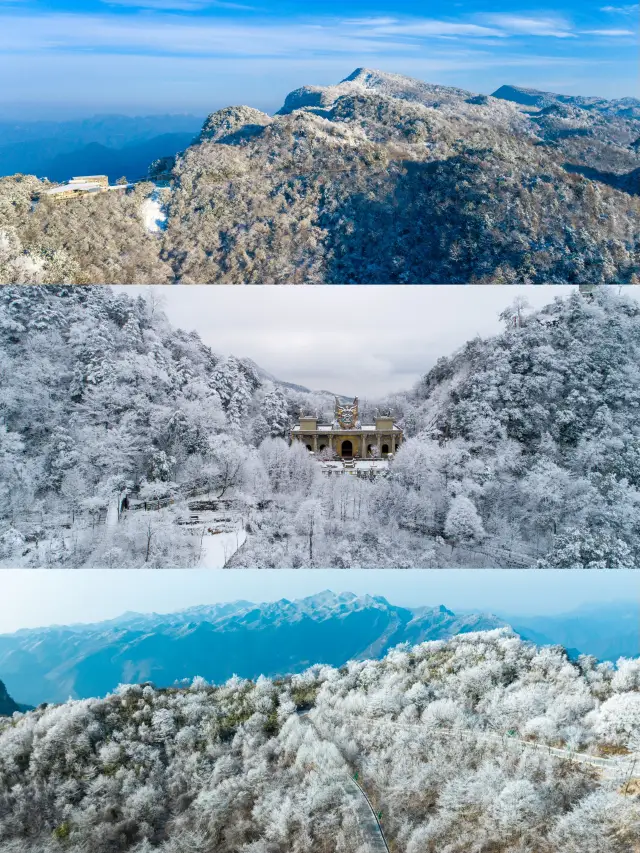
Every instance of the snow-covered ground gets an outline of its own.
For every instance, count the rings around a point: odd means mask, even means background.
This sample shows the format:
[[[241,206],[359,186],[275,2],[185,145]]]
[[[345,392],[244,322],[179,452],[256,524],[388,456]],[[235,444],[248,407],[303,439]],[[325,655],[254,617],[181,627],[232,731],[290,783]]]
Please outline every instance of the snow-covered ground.
[[[141,207],[141,213],[146,230],[151,233],[156,233],[162,230],[166,227],[167,214],[160,200],[160,195],[158,190],[154,190],[150,197],[144,200]]]
[[[246,531],[239,525],[235,531],[223,532],[212,535],[204,535],[202,539],[202,548],[199,568],[212,569],[222,569],[246,540]]]

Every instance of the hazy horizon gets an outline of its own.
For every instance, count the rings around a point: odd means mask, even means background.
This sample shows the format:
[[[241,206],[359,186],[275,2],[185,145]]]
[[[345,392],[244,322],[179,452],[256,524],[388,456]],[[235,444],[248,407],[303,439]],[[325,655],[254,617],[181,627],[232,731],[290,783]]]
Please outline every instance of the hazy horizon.
[[[106,109],[94,110],[90,104],[54,104],[50,100],[26,104],[22,99],[18,102],[0,101],[0,123],[18,123],[22,124],[84,122],[105,118],[123,117],[130,119],[141,119],[160,116],[188,116],[204,121],[209,114],[229,106],[243,104],[257,109],[270,115],[275,115],[282,106],[287,95],[292,91],[305,85],[328,86],[337,84],[360,66],[356,66],[337,78],[326,75],[318,76],[314,75],[313,82],[296,80],[291,74],[289,87],[284,83],[278,86],[269,96],[256,99],[254,81],[250,80],[243,86],[237,88],[235,98],[217,97],[210,102],[205,99],[194,101],[188,109],[180,109],[182,98],[176,97],[175,103],[168,108],[162,103],[144,103],[127,105],[126,101],[109,101]],[[402,74],[432,84],[464,89],[477,94],[490,95],[503,85],[516,86],[544,91],[564,96],[596,97],[611,100],[626,98],[640,99],[640,89],[630,82],[628,91],[615,92],[580,86],[582,79],[574,81],[558,81],[559,85],[540,86],[521,78],[516,81],[507,75],[494,85],[486,87],[473,86],[473,76],[442,80],[410,70],[404,71],[390,67],[375,66],[375,70]],[[595,85],[603,85],[601,81],[594,81]],[[0,69],[3,59],[0,55]]]
[[[637,601],[640,608],[640,579],[635,570],[606,571],[473,569],[445,570],[312,570],[188,570],[17,570],[7,569],[2,572],[5,594],[0,601],[0,634],[8,634],[23,629],[94,623],[116,618],[127,612],[169,614],[195,607],[245,600],[259,604],[285,599],[294,600],[324,592],[381,595],[394,605],[408,607],[443,605],[454,612],[477,611],[514,616],[541,616],[567,614],[586,606]]]
[[[331,0],[307,4],[303,11],[289,0],[276,0],[268,6],[256,0],[25,0],[0,1],[0,74],[6,83],[0,96],[0,114],[12,119],[77,117],[91,112],[152,113],[176,111],[203,114],[240,102],[271,113],[280,107],[287,93],[303,85],[334,85],[361,66],[416,77],[432,83],[488,94],[507,84],[565,93],[611,98],[636,95],[638,4],[588,5],[568,0],[559,6],[542,1],[533,6],[521,2],[488,6],[479,0],[452,4],[437,0],[426,9],[416,0],[401,0],[392,5],[381,0],[352,0],[348,5]]]

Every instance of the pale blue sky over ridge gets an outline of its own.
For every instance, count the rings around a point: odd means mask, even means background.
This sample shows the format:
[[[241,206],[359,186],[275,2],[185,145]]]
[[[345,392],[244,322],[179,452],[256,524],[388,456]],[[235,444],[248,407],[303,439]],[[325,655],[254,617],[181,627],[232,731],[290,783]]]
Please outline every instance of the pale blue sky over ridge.
[[[305,84],[324,85],[338,82],[360,65],[403,73],[433,82],[489,93],[505,82],[570,93],[617,97],[636,95],[638,5],[567,0],[563,3],[473,0],[461,3],[371,0],[293,2],[289,0],[85,0],[0,0],[0,117],[61,118],[105,112],[129,113],[190,112],[200,115],[231,103],[247,103],[270,112],[278,109],[288,91]]]

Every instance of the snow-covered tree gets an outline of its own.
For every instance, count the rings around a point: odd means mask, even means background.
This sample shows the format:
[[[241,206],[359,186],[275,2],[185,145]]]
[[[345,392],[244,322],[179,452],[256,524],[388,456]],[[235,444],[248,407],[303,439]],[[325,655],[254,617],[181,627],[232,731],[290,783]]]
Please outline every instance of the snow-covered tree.
[[[485,534],[480,517],[472,501],[464,495],[459,495],[451,500],[445,521],[444,532],[447,537],[455,542],[470,542],[483,540]]]

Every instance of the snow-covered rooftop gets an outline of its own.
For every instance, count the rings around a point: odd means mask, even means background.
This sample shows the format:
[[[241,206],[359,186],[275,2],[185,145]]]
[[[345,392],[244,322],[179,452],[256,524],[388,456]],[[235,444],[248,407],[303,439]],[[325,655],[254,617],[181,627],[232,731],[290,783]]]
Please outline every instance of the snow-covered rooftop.
[[[101,185],[96,183],[84,183],[76,182],[72,184],[66,184],[45,190],[45,194],[55,194],[64,192],[80,190],[88,192],[98,191],[104,188]]]

